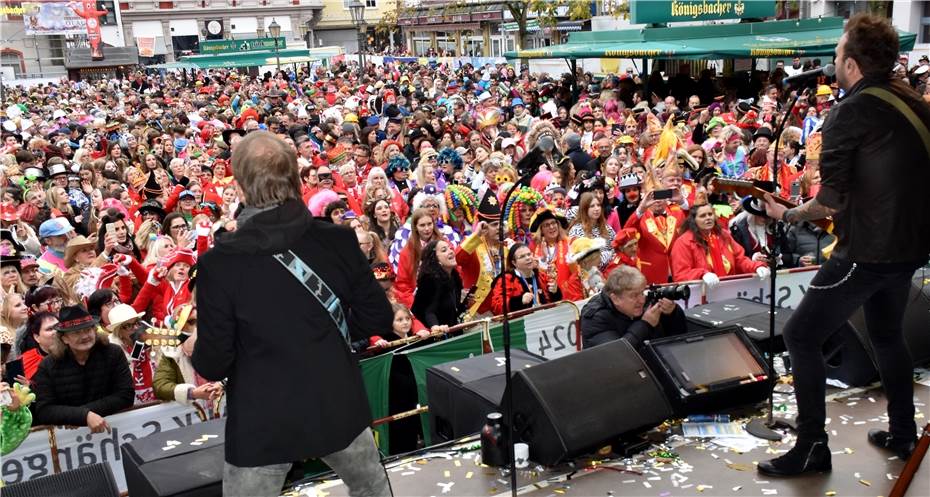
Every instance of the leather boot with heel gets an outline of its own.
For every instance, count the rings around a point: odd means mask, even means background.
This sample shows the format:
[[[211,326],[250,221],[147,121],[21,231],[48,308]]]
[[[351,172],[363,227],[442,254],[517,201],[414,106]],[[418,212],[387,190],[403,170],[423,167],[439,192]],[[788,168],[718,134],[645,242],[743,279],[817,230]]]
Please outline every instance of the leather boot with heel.
[[[828,472],[832,470],[831,453],[825,441],[820,441],[805,443],[799,441],[792,449],[780,457],[758,463],[757,469],[759,473],[772,476],[794,476],[809,472]]]
[[[895,438],[887,431],[874,429],[868,431],[868,441],[874,446],[892,451],[901,461],[906,461],[910,456],[916,445],[916,439],[906,440]]]

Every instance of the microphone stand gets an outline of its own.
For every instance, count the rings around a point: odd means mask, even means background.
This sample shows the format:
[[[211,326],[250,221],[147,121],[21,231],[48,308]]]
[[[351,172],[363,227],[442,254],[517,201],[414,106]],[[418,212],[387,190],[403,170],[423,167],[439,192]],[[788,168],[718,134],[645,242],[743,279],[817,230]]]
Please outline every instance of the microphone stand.
[[[770,283],[769,314],[769,331],[767,357],[768,367],[772,382],[768,399],[767,413],[764,421],[759,418],[752,419],[746,426],[746,431],[755,437],[773,441],[780,441],[784,436],[774,429],[797,429],[792,424],[785,420],[774,418],[774,391],[778,378],[774,368],[775,342],[775,325],[777,281],[777,268],[781,245],[787,232],[787,226],[781,220],[771,219],[769,223],[769,230],[773,236],[774,243],[769,255]],[[807,86],[798,89],[798,90],[786,109],[785,114],[778,124],[775,131],[774,156],[772,168],[773,185],[778,185],[779,161],[779,150],[781,135],[795,105],[800,98],[807,95]],[[816,79],[810,79],[809,82],[816,83]]]
[[[502,403],[508,406],[507,413],[507,438],[511,493],[512,497],[517,497],[517,477],[514,446],[513,405],[511,354],[511,333],[509,319],[509,298],[507,298],[507,290],[506,265],[504,241],[505,209],[509,199],[516,189],[522,186],[529,185],[536,171],[531,167],[530,170],[513,185],[501,203],[501,217],[498,230],[498,252],[501,263],[501,280],[503,299],[502,327],[505,363],[505,391],[507,395],[507,399],[502,399]]]

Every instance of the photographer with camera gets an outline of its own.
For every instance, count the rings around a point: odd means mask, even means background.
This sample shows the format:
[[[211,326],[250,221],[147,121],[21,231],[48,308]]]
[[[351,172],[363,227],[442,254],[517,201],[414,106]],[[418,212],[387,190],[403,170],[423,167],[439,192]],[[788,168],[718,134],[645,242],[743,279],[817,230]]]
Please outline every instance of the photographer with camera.
[[[672,299],[688,299],[688,287],[664,287],[647,290],[647,280],[639,270],[630,266],[620,266],[611,272],[602,291],[590,299],[581,311],[581,324],[583,348],[591,347],[619,339],[624,339],[635,348],[639,348],[644,340],[684,333],[686,329],[686,322],[684,312]]]

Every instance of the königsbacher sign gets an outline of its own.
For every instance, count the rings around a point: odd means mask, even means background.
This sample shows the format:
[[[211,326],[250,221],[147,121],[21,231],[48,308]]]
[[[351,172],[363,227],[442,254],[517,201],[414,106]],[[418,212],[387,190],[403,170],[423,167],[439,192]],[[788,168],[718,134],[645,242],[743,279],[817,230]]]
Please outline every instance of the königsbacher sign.
[[[775,16],[775,0],[632,0],[631,5],[631,19],[633,23],[639,24],[728,19],[757,18]]]

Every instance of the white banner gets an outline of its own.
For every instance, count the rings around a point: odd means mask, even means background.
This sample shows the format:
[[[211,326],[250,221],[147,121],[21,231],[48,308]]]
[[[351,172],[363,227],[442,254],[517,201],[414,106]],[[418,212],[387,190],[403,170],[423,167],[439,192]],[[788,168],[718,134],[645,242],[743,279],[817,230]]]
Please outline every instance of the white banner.
[[[189,426],[201,421],[195,409],[171,402],[116,414],[106,418],[111,428],[111,433],[91,434],[89,428],[54,428],[58,448],[57,455],[61,472],[100,462],[109,463],[121,491],[127,491],[120,446],[134,440],[161,432]],[[30,434],[15,451],[3,457],[2,466],[2,476],[6,485],[49,475],[55,473],[49,441],[49,430],[40,430]]]
[[[77,15],[73,9],[69,6],[69,2],[22,2],[24,27],[26,35],[74,35],[87,34],[88,30],[85,19]]]
[[[706,292],[706,302],[717,302],[730,299],[741,298],[768,305],[770,294],[770,280],[762,281],[754,277],[747,277],[738,279],[721,281],[718,287]],[[807,290],[811,280],[820,266],[798,270],[783,270],[778,272],[775,302],[777,307],[793,309],[797,307]]]
[[[526,338],[527,351],[550,359],[561,357],[576,352],[580,347],[577,323],[578,313],[573,305],[566,303],[553,308],[535,312],[523,318],[523,322]]]

